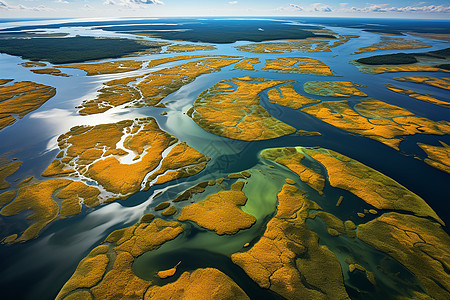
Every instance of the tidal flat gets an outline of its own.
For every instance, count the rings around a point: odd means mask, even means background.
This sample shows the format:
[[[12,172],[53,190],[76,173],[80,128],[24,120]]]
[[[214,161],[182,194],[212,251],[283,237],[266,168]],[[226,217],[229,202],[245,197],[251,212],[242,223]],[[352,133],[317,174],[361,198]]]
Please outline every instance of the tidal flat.
[[[51,23],[14,26],[14,22],[0,30],[0,201],[1,255],[0,286],[6,299],[382,299],[449,299],[450,240],[447,226],[450,221],[450,210],[444,195],[450,195],[450,143],[448,42],[427,37],[443,33],[432,20],[419,26],[403,21],[397,25],[378,19],[379,27],[356,20],[286,18],[282,20],[173,18]],[[71,47],[75,45],[87,48],[84,52]]]

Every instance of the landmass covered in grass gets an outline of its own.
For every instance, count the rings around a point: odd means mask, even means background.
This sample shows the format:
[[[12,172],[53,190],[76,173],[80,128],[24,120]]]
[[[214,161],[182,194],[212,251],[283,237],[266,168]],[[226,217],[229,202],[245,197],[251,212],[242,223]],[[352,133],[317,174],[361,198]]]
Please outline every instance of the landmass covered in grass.
[[[22,57],[22,58],[34,61],[47,61],[56,64],[80,62],[110,58],[117,58],[138,52],[142,52],[151,50],[155,51],[159,51],[160,45],[152,45],[129,39],[119,38],[105,38],[83,37],[78,36],[67,38],[43,38],[21,39],[2,39],[0,46],[0,52]]]

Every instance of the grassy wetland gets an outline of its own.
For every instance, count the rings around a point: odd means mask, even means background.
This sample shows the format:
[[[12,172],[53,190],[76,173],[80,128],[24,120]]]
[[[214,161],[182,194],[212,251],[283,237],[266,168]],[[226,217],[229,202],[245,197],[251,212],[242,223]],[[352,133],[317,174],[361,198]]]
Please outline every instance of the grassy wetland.
[[[382,26],[310,19],[262,20],[176,18],[52,23],[20,26],[0,30],[2,70],[0,76],[0,251],[5,266],[0,272],[5,299],[426,299],[449,299],[450,240],[447,229],[450,213],[445,197],[450,193],[450,143],[448,42],[427,37],[444,34],[430,20],[428,34],[407,22]]]

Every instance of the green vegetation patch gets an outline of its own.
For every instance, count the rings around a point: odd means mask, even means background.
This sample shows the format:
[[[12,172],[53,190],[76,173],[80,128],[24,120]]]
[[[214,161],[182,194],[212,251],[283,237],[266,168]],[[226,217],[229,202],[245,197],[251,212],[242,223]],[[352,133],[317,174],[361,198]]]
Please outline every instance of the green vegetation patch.
[[[412,64],[418,62],[418,57],[432,58],[437,59],[448,59],[450,56],[450,48],[443,49],[421,53],[399,53],[383,55],[380,55],[362,58],[355,61],[362,64],[371,65],[391,65]],[[436,67],[439,67],[437,68],[448,69],[447,63]]]
[[[368,65],[393,65],[406,64],[410,64],[418,62],[414,54],[398,53],[394,54],[382,55],[380,55],[364,58],[363,58],[356,60],[359,64],[360,63]]]
[[[47,61],[56,64],[72,63],[111,58],[117,58],[137,52],[145,51],[151,49],[159,49],[161,46],[147,45],[138,41],[121,38],[108,38],[78,37],[66,38],[43,38],[21,39],[5,39],[0,42],[0,52],[21,57],[33,61]]]

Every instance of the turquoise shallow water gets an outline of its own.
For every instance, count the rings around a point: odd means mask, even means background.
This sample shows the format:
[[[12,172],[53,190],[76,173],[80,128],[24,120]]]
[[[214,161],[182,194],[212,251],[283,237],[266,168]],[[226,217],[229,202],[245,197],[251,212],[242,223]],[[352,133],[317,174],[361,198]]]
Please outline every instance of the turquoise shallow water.
[[[234,46],[249,44],[245,41],[217,45],[217,50],[188,53],[193,54],[214,54],[258,57],[262,62],[256,66],[257,71],[235,71],[231,65],[219,72],[203,75],[166,98],[167,108],[133,108],[117,107],[100,115],[86,116],[77,115],[75,107],[83,100],[92,98],[106,80],[136,75],[178,64],[173,63],[146,70],[135,71],[124,74],[105,75],[86,77],[83,71],[72,69],[63,70],[73,76],[68,78],[34,74],[19,64],[26,60],[0,53],[0,78],[13,78],[17,81],[28,80],[56,87],[58,94],[37,110],[0,132],[0,154],[23,161],[23,167],[8,180],[17,180],[32,176],[38,177],[58,153],[56,138],[74,126],[84,124],[93,125],[148,116],[155,116],[161,128],[176,136],[212,159],[204,171],[195,176],[158,186],[136,194],[124,202],[119,201],[92,209],[84,209],[80,215],[51,223],[36,240],[11,246],[0,246],[0,285],[8,297],[16,299],[50,299],[54,297],[84,256],[114,230],[134,224],[143,215],[150,212],[156,204],[173,199],[180,192],[199,182],[219,178],[234,172],[249,170],[253,175],[244,189],[249,199],[243,210],[253,214],[258,220],[255,226],[232,237],[215,235],[192,224],[180,238],[166,244],[159,250],[145,254],[136,261],[133,267],[137,275],[148,280],[156,268],[169,268],[182,259],[190,262],[181,266],[182,271],[207,266],[215,266],[227,273],[255,297],[268,294],[250,281],[243,272],[239,272],[227,256],[240,250],[245,242],[255,243],[263,232],[276,206],[276,197],[286,177],[297,179],[298,187],[303,190],[326,211],[335,214],[343,220],[352,219],[357,225],[360,221],[354,213],[370,207],[348,192],[333,188],[327,184],[324,195],[320,196],[285,167],[275,164],[275,168],[267,167],[272,163],[259,158],[260,151],[267,148],[291,146],[319,146],[336,151],[362,162],[394,179],[424,199],[446,223],[450,222],[450,211],[448,201],[450,176],[416,159],[412,155],[424,158],[425,154],[415,143],[420,142],[437,145],[438,140],[450,143],[450,136],[415,135],[406,138],[398,151],[370,139],[350,134],[318,120],[300,111],[268,103],[266,92],[261,94],[261,105],[274,117],[298,129],[321,132],[323,136],[315,137],[287,136],[271,140],[254,142],[238,141],[212,135],[201,128],[185,114],[200,93],[220,81],[239,76],[247,76],[300,81],[294,85],[301,94],[308,95],[301,89],[304,82],[314,80],[346,80],[365,85],[361,90],[376,99],[405,108],[418,115],[434,120],[450,120],[450,110],[391,92],[383,87],[386,83],[397,84],[393,77],[421,75],[439,77],[449,77],[446,73],[434,72],[387,73],[376,75],[363,74],[347,62],[372,54],[350,55],[359,47],[368,46],[380,40],[379,35],[352,28],[328,27],[338,34],[355,34],[361,37],[334,49],[332,53],[309,53],[299,52],[272,54],[260,54],[237,51]],[[326,245],[336,254],[342,264],[347,254],[355,257],[361,265],[374,272],[378,265],[389,271],[384,275],[379,271],[380,278],[384,278],[377,289],[371,290],[360,276],[343,271],[347,288],[352,298],[361,297],[350,292],[358,288],[370,294],[373,299],[387,298],[421,288],[414,276],[391,258],[359,241],[330,238],[319,219],[308,221],[307,225],[319,235],[321,244]],[[266,59],[290,56],[313,57],[325,62],[340,77],[266,72],[261,70]],[[2,237],[27,227],[22,214],[14,217],[0,217]],[[134,37],[128,34],[120,34],[80,27],[50,29],[80,35]],[[450,101],[447,91],[429,86],[402,82],[403,87],[413,89],[420,93],[430,93],[443,100]],[[402,50],[402,52],[423,52],[448,47],[448,43],[413,37],[434,46],[426,49]],[[181,54],[142,55],[138,60],[147,60]],[[338,210],[335,204],[341,194],[346,200]],[[395,291],[393,287],[406,283],[407,289]],[[376,54],[395,53],[399,50],[382,50]],[[214,192],[215,188],[209,188],[199,199]],[[362,97],[350,97],[350,103],[357,103]],[[323,101],[335,100],[328,97],[312,96]],[[392,278],[392,273],[402,273],[398,278]],[[178,209],[189,203],[178,203]],[[158,192],[164,192],[157,198],[153,198]],[[159,115],[166,110],[167,116]]]

